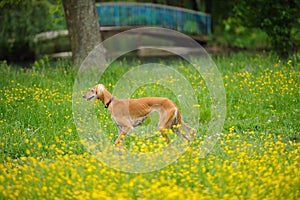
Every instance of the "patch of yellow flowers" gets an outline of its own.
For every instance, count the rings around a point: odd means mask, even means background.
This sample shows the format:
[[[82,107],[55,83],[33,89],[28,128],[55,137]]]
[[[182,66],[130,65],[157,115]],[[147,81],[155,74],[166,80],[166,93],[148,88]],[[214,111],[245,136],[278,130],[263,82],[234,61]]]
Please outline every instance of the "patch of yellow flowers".
[[[58,154],[54,160],[49,159],[41,160],[35,157],[28,156],[13,160],[9,158],[0,167],[0,191],[3,199],[217,199],[221,198],[226,199],[297,199],[300,194],[299,186],[300,182],[300,144],[293,142],[285,142],[279,137],[275,140],[267,135],[263,140],[263,145],[260,147],[242,140],[242,136],[254,134],[250,132],[240,134],[234,133],[234,127],[231,127],[228,134],[220,139],[219,149],[223,155],[219,155],[214,151],[205,158],[196,157],[197,152],[191,148],[176,162],[156,172],[141,174],[130,174],[114,170],[96,160],[94,156],[85,153],[81,155],[71,154]]]
[[[283,139],[282,136],[255,130],[247,130],[241,131],[231,124],[219,137],[214,149],[204,158],[199,157],[198,149],[203,143],[204,136],[197,135],[197,138],[180,158],[172,164],[161,169],[150,173],[131,174],[115,170],[97,160],[94,156],[87,153],[77,153],[73,151],[78,141],[73,138],[74,130],[68,126],[63,127],[64,134],[53,136],[51,144],[44,144],[45,136],[34,136],[35,132],[29,130],[21,131],[16,129],[10,133],[1,134],[0,146],[3,157],[0,164],[0,199],[152,199],[295,199],[300,199],[300,141]],[[289,97],[294,99],[299,93],[299,72],[287,68],[277,69],[277,63],[274,69],[262,69],[259,76],[253,77],[251,72],[236,72],[231,75],[224,75],[225,88],[231,88],[227,95],[240,92],[241,96],[246,94],[251,97],[249,108],[255,104],[269,105],[270,113],[276,118],[276,109],[271,101],[271,97]],[[58,119],[62,118],[64,125],[69,122],[70,115],[60,116],[60,110],[53,113],[50,108],[66,102],[70,103],[71,95],[67,93],[62,93],[55,89],[44,89],[38,84],[28,88],[12,80],[10,81],[17,86],[12,88],[6,87],[0,89],[1,94],[0,100],[10,107],[16,102],[33,112],[35,107],[40,106],[43,111],[46,123],[54,123]],[[166,145],[164,140],[157,135],[155,142],[141,138],[130,141],[128,149],[134,152],[150,152],[162,149]],[[24,154],[17,158],[12,158],[3,153],[7,145],[12,145],[16,148],[21,144],[28,148],[24,150]],[[242,108],[238,105],[245,103],[245,99],[239,98],[232,107],[235,111]],[[7,120],[1,116],[0,121],[0,130],[5,132]],[[15,135],[20,135],[19,140],[9,141]],[[43,155],[47,152],[52,152],[53,158]],[[110,120],[105,116],[99,115],[100,119]],[[109,133],[109,137],[113,142],[115,136]],[[234,116],[228,116],[229,123]],[[287,65],[292,65],[291,61],[287,61]],[[26,104],[33,101],[33,105]],[[50,104],[55,101],[55,105]],[[32,136],[29,140],[28,135]]]

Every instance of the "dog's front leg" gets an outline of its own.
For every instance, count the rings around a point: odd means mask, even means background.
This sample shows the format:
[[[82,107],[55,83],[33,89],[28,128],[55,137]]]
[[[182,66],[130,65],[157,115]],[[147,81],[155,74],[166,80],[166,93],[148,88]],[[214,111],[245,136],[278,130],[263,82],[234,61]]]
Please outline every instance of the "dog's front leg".
[[[123,139],[130,129],[129,127],[120,127],[119,130],[118,138],[116,140],[114,144],[117,145],[121,142],[123,141]]]

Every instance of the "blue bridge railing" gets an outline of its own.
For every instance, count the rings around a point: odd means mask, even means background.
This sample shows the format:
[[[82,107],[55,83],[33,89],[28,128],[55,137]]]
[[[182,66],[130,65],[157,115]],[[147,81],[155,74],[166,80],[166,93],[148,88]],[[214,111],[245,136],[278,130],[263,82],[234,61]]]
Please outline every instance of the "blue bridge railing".
[[[207,14],[186,9],[170,6],[148,3],[100,3],[95,5],[98,13],[100,27],[111,26],[132,26],[136,27],[141,26],[150,26],[167,28],[171,29],[188,34],[195,35],[211,35],[211,16]]]

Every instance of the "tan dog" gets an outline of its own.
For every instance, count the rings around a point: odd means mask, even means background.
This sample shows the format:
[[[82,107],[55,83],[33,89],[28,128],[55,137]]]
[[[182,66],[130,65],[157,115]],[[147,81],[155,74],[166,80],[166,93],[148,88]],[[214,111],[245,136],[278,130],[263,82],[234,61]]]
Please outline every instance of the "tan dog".
[[[98,84],[82,97],[88,100],[88,101],[98,99],[102,101],[105,106],[109,111],[112,117],[118,128],[118,137],[115,142],[115,145],[119,144],[123,139],[126,134],[135,127],[139,125],[153,112],[158,112],[160,117],[158,125],[160,129],[161,135],[165,138],[167,143],[169,143],[169,139],[167,134],[164,129],[171,129],[175,132],[180,136],[190,141],[187,136],[181,133],[178,128],[178,125],[182,125],[184,127],[189,130],[193,137],[195,136],[195,130],[189,126],[185,124],[181,117],[179,109],[175,104],[175,103],[167,98],[155,97],[148,97],[136,99],[119,99],[111,95],[102,84]]]

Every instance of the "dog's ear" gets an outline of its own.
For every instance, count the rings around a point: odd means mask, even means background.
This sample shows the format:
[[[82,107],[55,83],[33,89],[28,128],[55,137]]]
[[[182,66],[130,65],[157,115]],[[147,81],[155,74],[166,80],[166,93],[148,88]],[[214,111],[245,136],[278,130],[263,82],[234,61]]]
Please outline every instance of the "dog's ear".
[[[103,101],[104,95],[104,91],[105,89],[103,85],[101,84],[99,84],[95,86],[95,93],[98,99],[101,99],[99,100]]]
[[[97,87],[96,91],[100,90],[98,91],[102,93],[104,89],[104,86],[102,84],[98,84]]]

